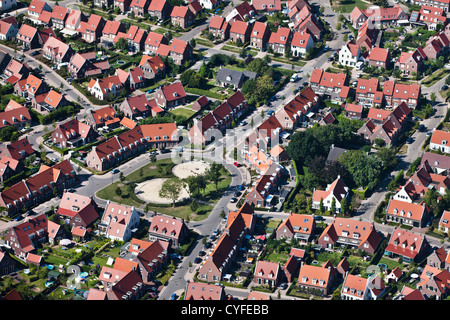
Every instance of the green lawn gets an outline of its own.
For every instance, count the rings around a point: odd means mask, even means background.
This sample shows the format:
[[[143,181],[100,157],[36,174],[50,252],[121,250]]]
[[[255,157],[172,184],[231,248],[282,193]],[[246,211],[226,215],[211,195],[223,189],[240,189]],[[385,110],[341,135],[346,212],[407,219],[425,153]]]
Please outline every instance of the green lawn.
[[[356,6],[360,9],[362,10],[367,9],[368,6],[370,6],[370,3],[364,2],[360,0],[345,0],[341,1],[331,0],[332,7],[333,11],[343,13],[351,13],[351,12]]]
[[[184,106],[171,110],[170,113],[171,113],[178,116],[183,116],[187,118],[189,118],[195,114],[196,112],[191,109],[192,106],[182,107]]]

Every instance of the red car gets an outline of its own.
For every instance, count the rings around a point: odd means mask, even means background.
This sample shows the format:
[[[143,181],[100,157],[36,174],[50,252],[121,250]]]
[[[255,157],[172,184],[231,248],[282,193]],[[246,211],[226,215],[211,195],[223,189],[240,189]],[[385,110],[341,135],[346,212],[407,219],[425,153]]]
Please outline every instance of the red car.
[[[238,162],[234,162],[234,164],[236,167],[240,167],[242,165]]]

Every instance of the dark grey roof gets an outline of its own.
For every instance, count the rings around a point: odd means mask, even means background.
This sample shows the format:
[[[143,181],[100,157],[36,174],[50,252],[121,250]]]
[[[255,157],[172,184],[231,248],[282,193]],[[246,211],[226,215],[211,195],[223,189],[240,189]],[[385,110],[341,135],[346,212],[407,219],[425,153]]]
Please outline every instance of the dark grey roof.
[[[243,72],[224,68],[220,68],[216,76],[216,81],[233,85],[239,87],[240,87],[243,82],[248,79],[255,79],[257,75],[255,72],[252,72],[244,70]]]
[[[328,156],[326,161],[329,162],[338,161],[339,157],[344,153],[348,150],[347,149],[339,148],[340,147],[331,146]]]

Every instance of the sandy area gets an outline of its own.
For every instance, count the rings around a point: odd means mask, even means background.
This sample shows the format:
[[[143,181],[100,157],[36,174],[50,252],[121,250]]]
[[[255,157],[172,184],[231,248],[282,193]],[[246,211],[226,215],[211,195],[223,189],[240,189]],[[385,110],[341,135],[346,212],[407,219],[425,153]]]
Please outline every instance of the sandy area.
[[[168,178],[158,178],[149,180],[139,184],[136,186],[135,191],[136,196],[147,202],[161,204],[171,204],[172,200],[168,198],[163,198],[159,197],[159,192],[163,183]],[[205,172],[209,165],[205,163],[197,161],[188,162],[179,164],[173,167],[172,173],[181,179],[185,178],[194,174],[201,174]],[[178,199],[178,201],[189,197],[188,192],[183,188]]]
[[[196,175],[205,173],[207,169],[209,166],[209,164],[203,162],[197,161],[193,161],[189,162],[183,163],[174,166],[172,170],[173,174],[182,179],[192,175],[197,174]]]
[[[162,204],[171,204],[172,200],[168,198],[163,198],[159,197],[159,192],[163,183],[168,178],[157,178],[138,184],[135,189],[135,193],[138,197],[147,202]],[[189,196],[186,190],[183,188],[177,201],[179,201]]]

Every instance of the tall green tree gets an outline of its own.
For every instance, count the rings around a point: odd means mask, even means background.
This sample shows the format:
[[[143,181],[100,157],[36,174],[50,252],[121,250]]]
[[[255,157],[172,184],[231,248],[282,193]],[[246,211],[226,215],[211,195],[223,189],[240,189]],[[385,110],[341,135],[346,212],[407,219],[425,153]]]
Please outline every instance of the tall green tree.
[[[178,177],[174,177],[164,181],[159,192],[159,196],[163,198],[168,198],[172,200],[173,207],[175,207],[177,201],[183,188],[184,188],[184,184],[182,180]]]

